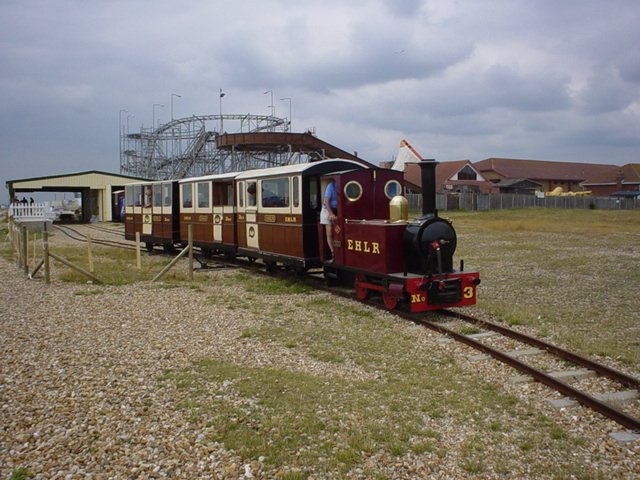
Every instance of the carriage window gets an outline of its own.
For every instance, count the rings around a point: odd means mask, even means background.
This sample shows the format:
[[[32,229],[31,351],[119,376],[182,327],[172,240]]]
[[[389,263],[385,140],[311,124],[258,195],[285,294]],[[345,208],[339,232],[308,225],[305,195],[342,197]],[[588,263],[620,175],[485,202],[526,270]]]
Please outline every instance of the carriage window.
[[[151,207],[152,203],[152,189],[151,185],[147,185],[145,186],[144,187],[144,196],[143,203],[144,207]]]
[[[135,185],[133,188],[133,197],[134,205],[137,206],[141,206],[142,204],[142,185]]]
[[[125,186],[125,191],[126,207],[130,207],[134,205],[134,190],[133,186],[127,185],[129,186]]]
[[[169,183],[165,184],[164,183],[162,187],[163,191],[163,206],[166,207],[170,207],[172,204],[172,185]]]
[[[261,203],[263,207],[289,207],[289,178],[279,178],[277,179],[262,180],[262,186]]]
[[[349,201],[354,202],[361,198],[363,192],[362,187],[359,182],[355,181],[350,181],[345,185],[344,190],[345,195]]]
[[[244,207],[244,191],[245,193],[244,186],[244,182],[239,182],[238,185],[238,206],[240,207]]]
[[[182,207],[185,208],[192,208],[193,204],[193,194],[192,187],[193,185],[189,183],[182,185]]]
[[[294,177],[293,180],[293,190],[292,194],[293,198],[293,206],[298,208],[299,204],[299,177]]]
[[[256,206],[256,190],[257,190],[255,181],[251,181],[253,182],[247,182],[247,206]]]
[[[225,205],[229,206],[233,206],[233,185],[230,183],[226,185],[226,198],[224,204]]]
[[[314,178],[310,179],[309,186],[309,203],[310,207],[314,210],[318,208],[319,204],[318,199],[319,199],[318,190],[318,179]]]
[[[391,180],[386,183],[384,188],[384,192],[387,198],[391,199],[396,196],[402,194],[402,188],[399,182],[395,180]]]
[[[161,207],[162,203],[162,185],[158,184],[154,185],[153,186],[153,206],[156,207]]]
[[[198,208],[210,208],[209,187],[209,183],[207,182],[197,183],[197,191],[198,205],[197,203]]]

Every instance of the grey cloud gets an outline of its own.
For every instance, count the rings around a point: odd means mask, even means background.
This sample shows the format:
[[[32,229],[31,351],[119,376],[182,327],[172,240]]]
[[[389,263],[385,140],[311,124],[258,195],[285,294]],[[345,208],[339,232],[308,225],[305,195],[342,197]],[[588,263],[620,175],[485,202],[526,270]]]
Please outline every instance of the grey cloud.
[[[581,111],[590,114],[595,114],[611,112],[623,110],[635,102],[640,102],[640,87],[636,84],[632,84],[624,80],[616,69],[612,68],[605,68],[593,73],[587,80],[586,86],[579,91],[577,95],[577,103]]]

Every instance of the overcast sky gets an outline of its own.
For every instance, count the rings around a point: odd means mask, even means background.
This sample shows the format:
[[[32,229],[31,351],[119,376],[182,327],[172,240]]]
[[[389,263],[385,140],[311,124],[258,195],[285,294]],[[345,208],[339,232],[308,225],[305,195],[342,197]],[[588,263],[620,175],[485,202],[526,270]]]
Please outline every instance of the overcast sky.
[[[121,109],[128,110],[131,131],[151,126],[154,102],[166,107],[156,107],[156,121],[169,122],[172,97],[175,117],[219,113],[219,90],[224,89],[223,113],[270,114],[270,89],[273,93],[276,116],[288,117],[290,97],[294,132],[314,128],[318,137],[375,163],[392,158],[404,137],[424,156],[441,161],[501,157],[622,164],[640,161],[640,0],[373,0],[345,1],[269,0],[233,1],[210,0],[171,1],[97,0],[1,0],[0,5],[0,181],[89,170],[119,171],[118,129]]]

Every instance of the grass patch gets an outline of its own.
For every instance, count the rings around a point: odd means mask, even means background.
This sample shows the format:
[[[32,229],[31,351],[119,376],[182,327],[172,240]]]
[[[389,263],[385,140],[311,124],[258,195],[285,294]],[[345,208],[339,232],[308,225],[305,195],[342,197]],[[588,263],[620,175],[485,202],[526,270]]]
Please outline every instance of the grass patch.
[[[275,466],[286,465],[302,469],[309,465],[314,465],[314,471],[346,473],[364,462],[369,455],[382,451],[397,458],[409,453],[436,453],[439,434],[427,425],[430,416],[419,417],[416,412],[429,411],[436,395],[443,404],[462,406],[461,387],[449,384],[448,375],[438,374],[438,366],[423,363],[426,359],[420,359],[420,370],[409,376],[393,375],[385,381],[353,380],[335,377],[327,378],[272,368],[263,369],[238,366],[213,359],[203,359],[184,371],[167,373],[162,380],[171,379],[179,389],[189,391],[191,395],[177,407],[186,411],[187,418],[205,425],[209,440],[221,443],[248,459],[265,458],[265,462]],[[514,407],[492,394],[493,408],[509,409]],[[446,415],[465,418],[466,407],[447,409]],[[219,392],[213,398],[203,392]],[[476,384],[473,388],[483,392],[482,385]],[[434,390],[433,383],[443,382]],[[425,396],[424,391],[432,391],[431,396]],[[400,370],[411,370],[406,365]]]
[[[466,259],[467,268],[481,271],[482,283],[479,288],[478,308],[495,316],[497,320],[512,325],[525,325],[537,329],[540,334],[587,355],[598,355],[616,359],[636,368],[640,366],[640,312],[630,307],[635,292],[640,290],[640,269],[633,267],[640,264],[640,211],[534,209],[463,213],[451,213],[459,236],[457,257]]]
[[[180,391],[181,402],[176,405],[188,421],[198,425],[209,441],[221,443],[249,462],[262,457],[267,466],[294,478],[307,478],[310,474],[336,478],[347,478],[358,468],[369,478],[386,478],[386,473],[367,460],[376,456],[396,458],[399,463],[413,454],[435,462],[453,453],[444,446],[449,440],[440,433],[440,423],[454,422],[470,427],[470,436],[458,451],[460,468],[471,475],[518,471],[518,466],[529,461],[537,471],[548,473],[549,467],[537,458],[539,450],[552,450],[568,455],[577,442],[547,418],[540,421],[515,397],[506,395],[501,386],[488,384],[459,368],[454,357],[432,352],[418,346],[413,332],[385,315],[355,303],[338,301],[325,295],[289,294],[285,301],[279,293],[265,295],[254,292],[252,300],[242,306],[254,315],[251,325],[238,334],[249,342],[275,344],[291,350],[304,361],[329,365],[328,371],[342,370],[358,372],[341,375],[309,374],[277,367],[265,368],[234,364],[219,358],[201,359],[188,368],[167,372],[160,380],[160,385],[171,384]],[[283,286],[279,279],[268,278],[260,280],[262,292],[280,292]],[[247,281],[244,276],[233,273],[225,284],[234,289]],[[502,452],[495,458],[485,456],[488,450]],[[509,437],[518,431],[515,444]]]
[[[259,295],[287,295],[309,293],[313,291],[311,287],[301,282],[297,282],[293,280],[273,277],[263,277],[258,275],[254,275],[244,272],[240,272],[233,275],[227,276],[227,280],[232,283],[243,287],[248,292]]]
[[[20,467],[12,472],[11,477],[10,475],[9,480],[26,480],[32,478],[33,478],[33,474],[26,468],[24,467]]]

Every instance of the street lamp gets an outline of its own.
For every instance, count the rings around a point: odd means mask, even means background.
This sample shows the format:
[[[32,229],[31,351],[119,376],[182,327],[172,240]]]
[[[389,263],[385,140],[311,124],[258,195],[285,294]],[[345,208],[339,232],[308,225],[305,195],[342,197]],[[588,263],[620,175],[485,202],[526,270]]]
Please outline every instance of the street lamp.
[[[271,110],[271,116],[274,117],[275,115],[275,108],[273,100],[273,90],[269,90],[264,92],[264,94],[266,94],[270,93],[271,97],[271,102],[270,106]]]
[[[128,113],[128,110],[124,109],[120,109],[119,112],[119,134],[123,133],[122,132],[122,113]]]
[[[223,133],[223,126],[222,107],[222,98],[226,95],[222,90],[220,87],[219,92],[219,105],[220,125],[220,133]]]
[[[171,120],[175,119],[174,118],[173,109],[173,98],[175,97],[182,98],[182,96],[178,94],[172,93],[171,96]]]
[[[291,133],[292,129],[292,116],[291,112],[292,108],[292,98],[288,97],[283,97],[285,98],[280,98],[281,101],[288,101],[289,103],[289,130]]]
[[[134,114],[130,114],[128,115],[127,116],[127,128],[126,132],[128,135],[129,131],[129,120],[131,117],[135,117],[135,115]]]
[[[124,140],[123,136],[122,115],[124,112],[128,113],[128,110],[124,109],[120,109],[119,112],[119,136],[120,154],[122,155]]]
[[[155,107],[157,106],[162,107],[166,106],[163,104],[153,104],[153,111],[152,130],[155,130]]]

